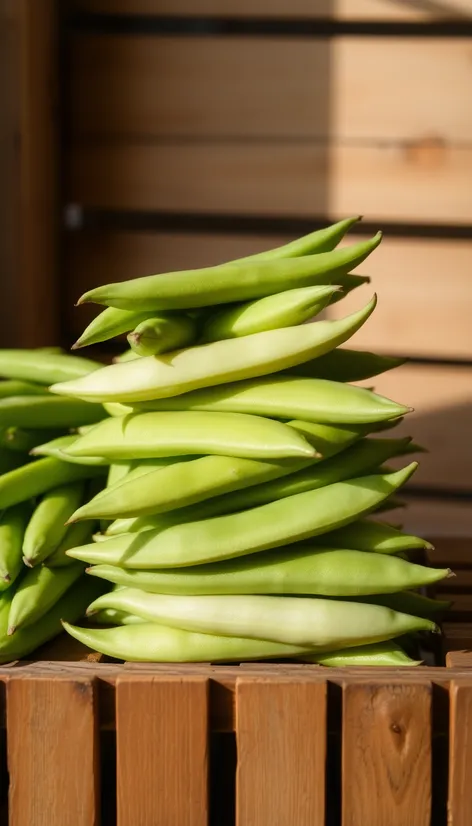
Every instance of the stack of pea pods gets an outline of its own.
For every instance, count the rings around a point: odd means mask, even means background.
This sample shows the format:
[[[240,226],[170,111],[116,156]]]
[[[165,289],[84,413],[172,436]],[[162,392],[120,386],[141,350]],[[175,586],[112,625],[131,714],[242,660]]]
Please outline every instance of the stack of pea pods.
[[[316,320],[320,312],[368,279],[352,272],[379,246],[381,234],[360,243],[337,247],[357,218],[346,220],[268,252],[208,268],[151,276],[95,288],[79,300],[105,305],[74,346],[81,347],[126,334],[130,347],[114,364],[96,369],[96,365],[51,384],[49,398],[97,410],[96,419],[80,421],[75,432],[61,433],[33,447],[33,454],[89,474],[107,472],[107,479],[90,495],[76,494],[76,506],[66,511],[67,535],[79,530],[76,541],[39,554],[42,570],[77,571],[81,590],[85,579],[102,588],[88,603],[86,622],[73,626],[74,617],[63,616],[65,630],[91,648],[119,659],[163,662],[232,661],[290,658],[329,665],[414,665],[417,636],[437,629],[437,618],[447,605],[423,595],[420,590],[452,574],[448,569],[433,569],[410,558],[431,546],[380,519],[378,513],[396,506],[396,493],[418,466],[407,458],[402,469],[393,471],[386,462],[422,450],[408,438],[395,438],[389,433],[411,409],[355,384],[399,365],[401,361],[343,347],[375,310],[376,296],[356,312],[338,320]]]

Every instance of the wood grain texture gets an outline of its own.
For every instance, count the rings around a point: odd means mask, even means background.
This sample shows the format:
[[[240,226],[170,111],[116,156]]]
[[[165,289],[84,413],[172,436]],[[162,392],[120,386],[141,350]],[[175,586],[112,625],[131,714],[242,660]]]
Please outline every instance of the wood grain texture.
[[[332,39],[273,37],[247,37],[227,38],[203,35],[195,37],[104,36],[80,33],[72,38],[70,49],[70,133],[72,142],[93,138],[151,142],[156,139],[217,140],[320,140],[376,142],[415,143],[430,139],[447,144],[472,141],[472,110],[468,103],[468,90],[472,84],[471,46],[468,38],[411,38],[339,37]]]
[[[440,567],[444,563],[450,564],[451,566],[458,567],[472,568],[472,539],[468,538],[448,537],[440,537],[432,536],[431,541],[434,546],[434,550],[427,550],[425,553],[429,564]]]
[[[413,144],[346,145],[312,144],[295,141],[284,144],[263,141],[255,143],[217,142],[149,145],[134,143],[75,146],[67,155],[65,174],[65,196],[68,201],[88,207],[119,210],[163,210],[169,212],[216,213],[279,216],[341,216],[362,213],[370,220],[389,220],[458,223],[468,223],[472,210],[472,193],[469,183],[472,173],[472,150],[469,146],[447,147],[434,140],[425,139]]]
[[[471,787],[472,767],[472,679],[467,682],[459,681],[452,681],[450,689],[450,730],[449,753],[449,791],[448,814],[448,826],[469,826],[472,821],[472,791]]]
[[[472,668],[472,652],[464,651],[456,651],[447,653],[446,662],[447,667],[452,668],[461,669]]]
[[[343,746],[342,789],[343,826],[429,826],[431,811],[431,689],[429,682],[409,686],[406,681],[398,685],[370,681],[363,684],[345,684],[343,694]]]
[[[468,622],[464,623],[454,622],[444,622],[442,628],[444,638],[443,643],[445,651],[472,651],[472,623]]]
[[[464,538],[472,535],[472,510],[469,502],[454,501],[437,498],[417,497],[409,498],[406,494],[405,498],[408,503],[408,508],[394,511],[387,517],[396,523],[400,523],[406,531],[429,538],[431,536],[455,537]]]
[[[7,684],[7,723],[8,765],[10,777],[9,808],[9,823],[21,826],[98,826],[99,818],[98,786],[99,782],[98,750],[96,733],[98,722],[93,679],[80,676],[61,676],[57,673],[55,677],[13,676]]]
[[[208,680],[203,677],[161,677],[131,676],[118,677],[116,686],[118,822],[121,826],[153,826],[158,823],[167,826],[207,826],[208,820],[207,778],[208,772],[207,734],[208,721],[207,712]]]
[[[448,18],[472,14],[471,0],[444,0],[440,3],[407,3],[402,0],[356,0],[355,4],[350,0],[261,0],[73,0],[72,5],[77,9],[106,13],[161,14],[229,17],[329,18],[342,19],[392,21],[418,21]]]
[[[236,724],[238,757],[236,803],[236,826],[285,826],[290,823],[307,826],[324,822],[325,806],[326,711],[326,682],[303,683],[295,680],[281,681],[275,677],[269,681],[259,681],[247,677],[236,681]]]

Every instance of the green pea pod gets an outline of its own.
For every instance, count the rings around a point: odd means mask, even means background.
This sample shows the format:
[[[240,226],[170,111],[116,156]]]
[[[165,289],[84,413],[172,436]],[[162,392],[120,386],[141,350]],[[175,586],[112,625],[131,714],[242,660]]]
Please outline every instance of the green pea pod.
[[[197,334],[197,326],[195,320],[183,314],[162,314],[158,316],[149,318],[137,325],[127,337],[128,342],[132,350],[140,356],[150,356],[157,355],[188,346],[195,341]]]
[[[43,429],[26,429],[13,425],[0,430],[0,444],[10,450],[17,451],[23,453],[29,453],[37,446],[44,442],[45,438],[55,439],[62,435],[63,431],[58,429],[47,431]]]
[[[68,566],[53,568],[41,566],[30,569],[22,579],[15,593],[10,607],[8,635],[13,635],[17,629],[34,624],[44,616],[71,586],[83,574],[83,565],[77,564]]]
[[[210,454],[236,456],[243,458],[268,458],[300,457],[313,458],[317,452],[295,429],[276,421],[250,415],[183,411],[175,413],[146,413],[134,415],[125,419],[109,418],[68,447],[65,452],[73,456],[101,456],[112,461],[133,459],[167,457],[191,454]]]
[[[350,338],[363,324],[374,310],[376,302],[375,295],[363,309],[341,320],[315,322],[311,324],[262,332],[240,338],[220,341],[189,348],[160,356],[145,357],[136,362],[113,364],[81,379],[56,384],[51,387],[52,392],[99,402],[134,402],[167,397],[201,388],[263,375],[288,368],[327,352]]]
[[[230,383],[222,386],[210,387],[174,397],[150,401],[136,405],[137,409],[167,411],[197,410],[215,412],[232,412],[279,418],[301,419],[318,423],[345,424],[368,423],[391,419],[409,412],[410,408],[400,405],[365,388],[323,379],[313,379],[278,375]]]
[[[60,485],[76,482],[82,479],[90,478],[97,474],[103,473],[103,468],[74,464],[47,457],[32,462],[0,476],[0,509],[7,508],[42,494],[51,489]]]
[[[93,522],[83,522],[68,526],[64,537],[56,549],[44,561],[45,565],[52,568],[67,566],[74,564],[74,560],[65,553],[70,549],[90,542],[94,531],[97,527],[97,523]]]
[[[76,342],[72,345],[72,349],[78,349],[82,347],[105,341],[111,338],[127,333],[149,317],[149,311],[136,312],[118,309],[111,307],[104,310],[95,317]]]
[[[335,547],[347,547],[359,550],[390,554],[417,549],[433,549],[432,545],[424,539],[407,534],[385,523],[362,519],[325,534],[322,541],[324,546]]]
[[[0,375],[6,378],[47,385],[59,382],[73,380],[86,375],[100,367],[100,363],[87,359],[81,358],[64,353],[37,350],[9,349],[1,349],[0,354]]]
[[[207,318],[203,326],[202,340],[207,342],[239,337],[255,333],[279,328],[295,326],[313,318],[326,307],[335,292],[339,290],[339,286],[327,285],[301,288],[271,295],[255,301],[225,308]]]
[[[112,359],[113,363],[120,363],[130,361],[134,361],[140,358],[140,357],[137,353],[130,349],[128,349],[121,354],[116,356]],[[149,316],[149,313],[146,313],[147,317]],[[113,309],[112,307],[107,309]]]
[[[42,385],[11,379],[10,379],[0,381],[0,399],[6,398],[12,396],[43,395],[48,394],[48,389]]]
[[[372,475],[333,484],[320,489],[294,495],[244,512],[173,526],[167,529],[115,537],[108,540],[68,551],[68,555],[92,564],[104,562],[130,568],[165,568],[187,566],[227,559],[281,546],[319,535],[347,524],[370,511],[380,502],[408,480],[417,467],[417,463],[412,463],[401,470],[389,475]]]
[[[114,609],[104,609],[92,615],[90,618],[94,623],[101,625],[115,626],[116,625],[131,625],[142,624],[147,621],[142,619],[142,618],[122,611],[118,611]]]
[[[106,489],[113,487],[123,481],[132,468],[132,461],[123,462],[114,464],[110,464],[108,472],[107,479]]]
[[[352,226],[360,220],[360,216],[356,216],[351,218],[343,220],[327,227],[313,232],[279,247],[242,258],[236,260],[240,263],[246,261],[267,260],[296,257],[322,253],[331,251],[335,248]]]
[[[78,304],[93,302],[128,310],[163,310],[188,309],[247,300],[269,295],[289,289],[324,283],[335,283],[336,276],[346,274],[363,262],[380,243],[383,234],[377,233],[376,237],[351,246],[324,253],[296,258],[286,258],[274,260],[250,260],[194,270],[155,275],[98,287],[86,293],[79,299]]]
[[[421,594],[410,591],[403,591],[398,593],[378,594],[359,597],[359,601],[373,603],[383,605],[397,611],[412,614],[416,616],[427,618],[432,618],[447,611],[453,605],[450,601],[431,599]],[[449,572],[448,576],[452,576]]]
[[[46,429],[57,428],[70,428],[89,423],[94,423],[103,419],[104,411],[102,406],[70,398],[60,398],[51,394],[40,396],[11,397],[0,399],[0,427],[12,425],[24,428]]]
[[[436,627],[433,621],[397,612],[379,605],[309,597],[251,595],[197,596],[183,596],[152,594],[136,589],[123,589],[93,603],[97,607],[114,607],[129,611],[149,621],[194,632],[260,639],[294,645],[305,645],[315,649],[327,650],[381,641],[415,631],[434,631]]]
[[[84,614],[87,606],[100,592],[102,588],[98,590],[90,584],[94,581],[82,576],[42,617],[32,624],[18,630],[12,635],[8,636],[4,633],[0,634],[0,662],[5,663],[20,659],[26,656],[42,645],[60,634],[62,630],[61,619],[77,622]],[[9,603],[14,596],[8,590],[3,596],[9,595]],[[3,626],[3,616],[0,622]],[[9,604],[6,607],[9,613]]]
[[[322,356],[291,368],[288,373],[304,377],[325,379],[342,382],[353,382],[368,379],[400,366],[405,363],[408,359],[383,356],[363,351],[338,348]]]
[[[360,601],[386,605],[396,610],[421,616],[406,608],[415,607],[415,601],[395,602],[396,591],[425,586],[450,576],[450,569],[438,569],[414,564],[392,556],[348,550],[319,549],[302,544],[215,563],[168,570],[128,570],[106,565],[99,565],[88,570],[90,574],[104,578],[112,581],[129,587],[105,595],[91,610],[113,608],[141,615],[133,600],[143,591],[160,594],[190,596],[243,594],[280,595],[313,595],[343,597],[358,597]],[[133,601],[126,602],[132,591]]]
[[[38,564],[55,551],[63,539],[67,531],[67,521],[83,500],[84,486],[83,482],[76,482],[72,484],[58,486],[46,492],[36,507],[26,529],[23,542],[23,556],[25,564],[31,567]]]
[[[47,456],[54,457],[63,461],[79,464],[103,466],[109,464],[103,457],[74,457],[65,452],[66,448],[74,444],[77,439],[77,435],[66,435],[51,440],[51,441],[36,445],[30,452],[32,456]]]
[[[7,588],[15,581],[22,570],[22,549],[25,530],[31,514],[31,508],[29,503],[22,503],[3,511],[0,518],[0,589]]]
[[[320,653],[309,653],[297,658],[306,663],[316,663],[320,665],[331,667],[361,667],[366,666],[391,667],[420,666],[422,661],[413,660],[406,653],[394,640]]]

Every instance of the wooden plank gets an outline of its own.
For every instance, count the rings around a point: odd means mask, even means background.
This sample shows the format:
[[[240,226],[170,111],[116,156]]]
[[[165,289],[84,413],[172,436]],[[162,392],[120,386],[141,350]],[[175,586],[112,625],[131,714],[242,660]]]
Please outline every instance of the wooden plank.
[[[236,725],[238,757],[236,803],[236,826],[255,824],[262,826],[285,826],[289,823],[305,826],[324,822],[325,810],[324,778],[326,754],[326,682],[300,683],[295,678],[283,683],[274,677],[267,681],[243,677],[236,682]]]
[[[20,826],[93,826],[99,822],[97,741],[96,732],[98,723],[93,680],[78,676],[29,677],[13,676],[7,684],[7,723],[8,765],[10,777],[9,812],[10,823]]]
[[[39,4],[34,0],[19,0],[15,4],[2,0],[1,45],[1,78],[6,91],[2,96],[2,113],[0,117],[0,131],[2,195],[0,230],[0,262],[3,275],[0,286],[0,346],[36,346],[50,344],[56,339],[58,292],[56,288],[57,264],[57,166],[58,162],[56,108],[57,57],[56,40],[57,10],[55,0],[46,0]]]
[[[401,684],[394,686],[382,681],[355,684],[345,683],[343,694],[343,744],[342,788],[343,826],[379,826],[429,826],[431,813],[431,685],[427,682],[409,686],[406,680]]]
[[[431,542],[434,546],[434,550],[429,550],[425,552],[429,564],[435,566],[440,567],[445,563],[455,567],[472,567],[472,544],[470,538],[446,537],[439,537],[431,536]]]
[[[208,773],[207,720],[208,681],[205,677],[162,678],[130,675],[118,677],[116,686],[118,822],[121,826],[153,826],[159,822],[168,826],[207,826],[208,820],[207,777]]]
[[[383,517],[402,524],[406,531],[426,537],[439,536],[470,537],[472,530],[472,510],[469,502],[459,502],[443,500],[436,498],[419,497],[409,498],[406,494],[404,497],[408,503],[407,508],[393,512],[391,516],[385,513]],[[402,496],[408,492],[404,490]]]
[[[421,21],[455,17],[472,14],[472,5],[470,0],[444,0],[440,3],[407,3],[402,0],[357,0],[354,5],[351,0],[318,0],[314,4],[312,0],[73,0],[72,5],[77,9],[103,13],[160,14],[227,17],[318,18],[327,18],[357,20],[402,21]]]
[[[160,144],[154,145],[133,143],[75,146],[66,158],[65,193],[67,201],[89,207],[117,210],[163,210],[169,212],[215,213],[278,216],[343,216],[360,212],[370,220],[398,220],[406,222],[469,222],[472,209],[472,193],[469,183],[472,173],[472,149],[468,145],[447,147],[434,140],[425,139],[414,144],[344,145],[312,144],[296,141],[281,144],[268,141],[250,142]]]
[[[452,668],[461,669],[468,668],[472,668],[472,652],[460,651],[455,651],[453,652],[448,652],[446,659],[446,663],[447,667]]]
[[[470,782],[472,774],[472,680],[465,682],[453,681],[450,690],[450,727],[449,750],[449,785],[448,822],[449,826],[468,826],[472,821],[472,792]]]
[[[445,622],[442,627],[444,638],[443,643],[445,651],[453,651],[472,650],[472,623]]]
[[[211,35],[162,37],[79,34],[71,38],[69,102],[71,140],[105,138],[151,142],[156,139],[218,140],[257,139],[274,141],[288,139],[354,141],[420,142],[427,138],[448,144],[472,140],[472,115],[467,90],[472,86],[472,68],[469,39],[341,37],[331,39],[276,37],[219,38]],[[434,87],[434,97],[426,93]]]

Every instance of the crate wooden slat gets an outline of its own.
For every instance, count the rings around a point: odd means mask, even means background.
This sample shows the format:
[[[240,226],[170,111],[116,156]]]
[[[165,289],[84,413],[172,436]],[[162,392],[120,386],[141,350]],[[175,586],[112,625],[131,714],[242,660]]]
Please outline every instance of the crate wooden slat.
[[[444,0],[440,3],[406,3],[401,0],[357,0],[354,5],[351,0],[323,0],[323,2],[310,0],[73,0],[73,8],[110,14],[162,14],[200,16],[211,15],[221,17],[320,18],[390,21],[425,21],[446,18],[455,18],[472,14],[472,5],[470,0]]]
[[[11,678],[7,685],[7,719],[8,763],[10,775],[9,822],[18,826],[99,826],[99,780],[97,736],[98,723],[93,676],[61,676],[57,673],[52,679],[43,676],[23,678],[20,674]]]
[[[457,683],[453,681],[450,691],[450,736],[449,777],[449,798],[450,802],[448,815],[452,826],[468,826],[472,821],[472,796],[470,788],[470,778],[472,774],[472,680],[467,683]]]
[[[308,684],[281,680],[276,677],[272,681],[241,678],[236,682],[236,698],[238,742],[238,764],[236,784],[236,826],[256,823],[260,826],[277,826],[293,822],[301,826],[324,822],[325,806],[325,789],[322,780],[326,757],[326,682]]]
[[[449,147],[427,137],[412,145],[358,145],[308,144],[296,141],[284,144],[268,141],[253,143],[237,142],[186,143],[85,145],[72,148],[67,156],[65,174],[65,196],[68,201],[99,209],[210,213],[280,216],[342,216],[361,212],[370,219],[417,222],[420,215],[423,222],[468,223],[472,208],[472,195],[469,184],[472,171],[472,150],[469,146]]]

